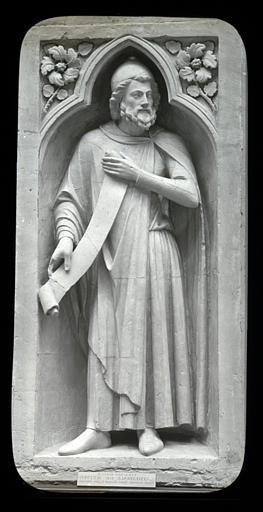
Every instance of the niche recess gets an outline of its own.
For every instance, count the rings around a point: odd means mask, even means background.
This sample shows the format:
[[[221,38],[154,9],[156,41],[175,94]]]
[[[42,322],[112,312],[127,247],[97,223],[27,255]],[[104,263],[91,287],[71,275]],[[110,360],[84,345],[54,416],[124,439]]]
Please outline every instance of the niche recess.
[[[85,61],[75,88],[74,94],[64,101],[50,109],[43,120],[40,151],[39,202],[39,283],[46,281],[48,261],[54,248],[52,217],[52,206],[56,192],[65,172],[76,143],[85,132],[95,128],[110,119],[108,100],[110,93],[110,78],[115,68],[133,54],[150,68],[158,84],[161,95],[161,102],[157,120],[158,124],[182,136],[190,152],[194,163],[205,208],[207,252],[208,286],[208,365],[209,371],[208,394],[208,437],[202,443],[216,451],[218,444],[218,392],[217,377],[218,371],[217,348],[217,174],[214,118],[208,109],[183,92],[177,72],[163,48],[155,42],[128,35],[99,45]],[[39,308],[39,340],[37,369],[35,439],[35,454],[69,440],[80,433],[85,425],[86,413],[86,358],[75,334],[71,320],[68,316],[67,297],[61,302],[61,312],[57,319],[45,317]],[[121,442],[121,435],[115,440]]]

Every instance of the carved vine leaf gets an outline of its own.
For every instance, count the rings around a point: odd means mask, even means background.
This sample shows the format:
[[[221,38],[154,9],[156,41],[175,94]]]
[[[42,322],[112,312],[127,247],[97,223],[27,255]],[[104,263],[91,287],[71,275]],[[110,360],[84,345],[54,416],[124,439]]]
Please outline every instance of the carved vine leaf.
[[[49,72],[55,69],[55,65],[53,61],[50,57],[46,56],[44,56],[42,60],[41,67],[41,71],[42,75],[46,76]]]
[[[63,46],[54,46],[48,49],[49,56],[50,55],[51,55],[55,61],[62,61],[66,60],[67,54],[67,52]]]
[[[48,99],[44,109],[46,113],[56,97],[61,102],[74,92],[70,89],[64,88],[76,81],[79,75],[81,66],[81,60],[79,56],[83,57],[88,55],[93,49],[93,44],[89,43],[81,43],[78,47],[78,52],[72,48],[66,49],[61,45],[47,45],[43,47],[46,54],[42,57],[40,68],[41,74],[44,76],[48,83],[45,84],[42,89],[43,96]]]
[[[189,84],[185,89],[187,93],[194,98],[203,98],[208,104],[213,111],[216,111],[216,105],[212,100],[217,92],[216,69],[218,65],[217,58],[215,51],[215,43],[212,41],[207,41],[203,43],[199,42],[193,43],[183,48],[181,42],[172,40],[165,43],[166,49],[175,56],[175,65],[178,71],[179,77],[182,79],[183,83]]]
[[[202,67],[196,71],[195,75],[197,82],[202,83],[206,83],[212,76],[211,72],[204,67]]]
[[[203,65],[207,68],[215,69],[217,66],[217,59],[215,55],[213,54],[211,50],[208,50],[205,54],[203,60]]]
[[[49,76],[48,79],[50,83],[55,85],[59,87],[60,87],[64,85],[64,81],[62,77],[61,73],[54,71],[52,71]]]
[[[80,68],[81,64],[79,59],[78,58],[78,54],[74,49],[70,48],[69,49],[67,53],[66,60],[66,61],[69,67]]]
[[[217,85],[215,81],[213,81],[208,84],[204,86],[204,90],[205,94],[206,94],[210,97],[212,97],[216,94],[217,90]]]
[[[77,78],[79,74],[79,70],[75,68],[71,67],[65,71],[63,75],[64,83],[64,84],[68,84],[74,82]]]
[[[57,96],[57,97],[59,100],[63,100],[67,98],[69,94],[67,90],[62,88],[58,91]]]
[[[92,43],[88,43],[84,42],[85,43],[80,43],[78,46],[78,52],[82,57],[86,57],[87,56],[92,52],[93,48],[94,45]]]
[[[189,65],[191,60],[190,56],[186,51],[182,50],[180,50],[176,58],[176,65],[177,69],[180,69],[184,67]]]
[[[187,86],[187,90],[186,88],[188,94],[193,97],[196,98],[200,96],[200,87],[197,85],[192,85],[188,87]]]
[[[215,43],[212,41],[205,41],[204,43],[206,47],[206,50],[209,50],[213,52],[215,51]]]
[[[51,97],[55,90],[53,86],[54,85],[48,85],[48,84],[43,86],[43,90],[42,90],[44,97],[49,98]]]
[[[186,49],[187,53],[189,54],[191,59],[199,58],[202,57],[205,49],[206,48],[204,44],[200,43],[193,43],[188,47]]]
[[[179,70],[179,76],[183,79],[189,81],[187,82],[191,82],[195,80],[195,74],[192,68],[188,66],[185,67]]]
[[[166,41],[165,46],[168,51],[173,55],[176,55],[181,49],[181,42],[177,41],[176,41],[170,40],[172,41]]]

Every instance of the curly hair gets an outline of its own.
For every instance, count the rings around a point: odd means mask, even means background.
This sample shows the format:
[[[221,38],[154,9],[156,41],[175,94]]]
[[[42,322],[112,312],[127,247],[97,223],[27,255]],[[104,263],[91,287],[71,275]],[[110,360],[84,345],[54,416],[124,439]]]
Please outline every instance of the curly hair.
[[[145,74],[141,75],[138,75],[125,80],[119,83],[115,90],[112,93],[109,103],[110,111],[112,119],[116,120],[120,119],[120,104],[125,93],[127,86],[134,80],[144,83],[143,82],[149,81],[152,87],[153,101],[154,108],[155,108],[157,112],[160,100],[160,95],[158,89],[157,83],[153,79],[153,78]]]

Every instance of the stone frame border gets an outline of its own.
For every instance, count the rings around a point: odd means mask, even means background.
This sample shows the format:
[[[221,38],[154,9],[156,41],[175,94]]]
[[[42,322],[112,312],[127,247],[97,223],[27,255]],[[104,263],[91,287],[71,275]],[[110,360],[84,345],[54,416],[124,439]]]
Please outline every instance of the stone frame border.
[[[64,471],[55,462],[50,474],[45,470],[36,478],[31,464],[37,462],[33,453],[34,439],[35,400],[34,385],[36,377],[36,364],[35,355],[37,351],[38,323],[31,320],[38,316],[38,303],[35,291],[39,288],[37,263],[32,256],[32,246],[37,252],[38,240],[37,225],[38,197],[33,192],[38,190],[38,175],[41,115],[39,107],[40,90],[31,84],[39,83],[39,45],[41,40],[62,39],[66,26],[68,39],[73,27],[75,39],[84,39],[88,28],[90,37],[103,37],[106,25],[110,37],[124,36],[128,33],[125,22],[129,22],[129,31],[141,37],[151,35],[152,28],[171,37],[196,36],[219,37],[219,110],[217,116],[217,132],[218,192],[220,196],[217,213],[218,223],[218,265],[225,270],[218,275],[218,340],[219,434],[217,455],[204,465],[199,465],[194,475],[193,465],[182,459],[163,485],[176,489],[188,484],[184,475],[187,470],[191,472],[190,482],[192,487],[212,489],[224,488],[232,483],[240,472],[243,462],[245,438],[246,340],[246,328],[247,232],[246,174],[247,168],[246,145],[246,59],[243,44],[236,30],[228,23],[215,19],[190,19],[163,18],[156,29],[156,18],[133,18],[131,23],[130,19],[122,18],[84,17],[80,18],[54,18],[40,22],[28,31],[23,41],[20,64],[17,203],[17,257],[16,280],[16,310],[13,385],[13,450],[16,467],[22,478],[33,484],[37,480],[51,483],[56,470]],[[28,261],[26,272],[23,264],[24,260]],[[27,99],[30,90],[30,105]],[[28,208],[25,214],[24,202]],[[18,257],[23,253],[23,261]],[[30,245],[27,237],[30,232]]]

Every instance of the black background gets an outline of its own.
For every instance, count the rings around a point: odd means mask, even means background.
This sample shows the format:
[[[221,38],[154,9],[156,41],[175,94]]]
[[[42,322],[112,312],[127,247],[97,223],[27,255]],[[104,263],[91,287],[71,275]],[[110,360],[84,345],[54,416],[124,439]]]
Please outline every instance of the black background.
[[[69,503],[71,509],[75,505],[82,508],[91,505],[107,506],[129,501],[129,505],[140,503],[151,506],[164,504],[181,507],[188,503],[193,506],[198,501],[202,507],[207,501],[211,505],[229,503],[241,505],[246,501],[252,506],[261,495],[261,474],[257,463],[261,460],[262,444],[261,428],[262,388],[259,377],[262,361],[259,352],[262,336],[260,327],[261,313],[261,270],[259,266],[261,251],[261,205],[261,178],[262,158],[256,152],[262,146],[258,139],[261,135],[262,115],[260,108],[262,101],[261,70],[263,63],[262,42],[259,20],[261,16],[259,8],[251,3],[231,4],[227,2],[224,8],[211,2],[207,5],[197,1],[193,6],[174,3],[148,6],[141,2],[137,8],[134,2],[130,6],[126,4],[102,5],[96,8],[88,2],[83,9],[79,3],[68,8],[65,3],[51,2],[41,4],[20,4],[7,6],[1,20],[2,34],[0,74],[2,74],[1,117],[3,129],[1,151],[5,158],[1,158],[2,166],[2,203],[4,207],[1,226],[3,262],[1,266],[1,294],[4,299],[2,307],[2,367],[3,383],[1,388],[2,434],[2,445],[5,450],[5,458],[0,458],[3,471],[1,494],[2,500],[6,499],[9,506],[17,504],[20,508],[31,504],[37,507],[42,504],[45,508],[52,504],[64,506]],[[248,331],[247,424],[246,449],[243,468],[237,480],[228,488],[207,494],[173,493],[148,494],[132,493],[103,495],[99,494],[66,494],[42,492],[34,489],[22,481],[17,473],[13,462],[11,440],[11,400],[15,265],[16,168],[17,144],[18,80],[20,48],[23,38],[28,30],[40,20],[65,15],[70,16],[93,15],[199,17],[222,19],[235,27],[243,40],[246,49],[248,62],[248,137],[249,151],[248,158],[249,212],[248,227],[249,231],[248,252],[249,275],[248,284]]]

